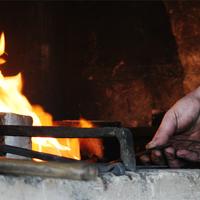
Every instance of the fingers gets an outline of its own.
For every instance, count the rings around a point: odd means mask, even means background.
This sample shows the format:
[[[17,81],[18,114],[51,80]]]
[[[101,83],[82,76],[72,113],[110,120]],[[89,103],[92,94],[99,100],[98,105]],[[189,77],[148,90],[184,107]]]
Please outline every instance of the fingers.
[[[141,162],[145,165],[150,165],[151,164],[151,160],[149,156],[150,155],[143,154],[145,155],[140,156],[140,158],[139,158]]]
[[[150,156],[153,163],[153,164],[160,165],[165,165],[166,164],[165,159],[161,151],[157,150],[152,150],[152,151]]]
[[[186,165],[186,163],[185,161],[180,159],[180,157],[177,157],[176,151],[173,147],[169,147],[165,149],[164,148],[162,153],[160,150],[152,150],[150,154],[145,154],[140,157],[140,161],[145,165],[166,165],[166,164],[171,168],[180,168]],[[191,152],[185,151],[186,150],[181,150],[180,154],[181,156],[181,158],[187,159],[187,156],[191,156]],[[196,156],[192,157],[193,161],[196,161]]]
[[[177,128],[177,118],[175,113],[171,108],[165,115],[160,126],[151,142],[146,145],[146,148],[149,149],[154,148],[158,146],[162,146],[162,145],[166,144],[169,139],[169,137],[175,133]]]
[[[178,150],[176,154],[177,156],[178,157],[183,159],[186,160],[194,162],[200,162],[200,157],[198,153],[196,152],[191,151],[187,150]]]
[[[140,155],[140,161],[145,165],[165,165],[166,163],[165,159],[161,151],[157,150],[152,150],[151,153],[142,155],[141,157]]]
[[[152,151],[148,159],[148,163],[150,163],[150,162],[154,165],[164,165],[169,164],[167,165],[171,168],[180,168],[185,165],[185,163],[177,158],[176,159],[175,149],[173,147],[169,147],[165,149],[164,148],[163,153],[161,151],[157,150],[152,150]],[[150,157],[150,161],[149,159]]]
[[[184,162],[180,160],[179,161],[176,157],[175,149],[173,147],[169,147],[164,150],[167,162],[170,168],[179,168],[183,166],[184,164]]]

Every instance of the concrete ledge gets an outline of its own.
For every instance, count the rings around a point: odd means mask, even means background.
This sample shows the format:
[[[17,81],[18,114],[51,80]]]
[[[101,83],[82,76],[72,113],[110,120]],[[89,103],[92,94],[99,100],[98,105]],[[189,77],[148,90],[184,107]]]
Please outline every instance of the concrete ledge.
[[[38,177],[20,177],[0,175],[0,199],[3,200],[65,200],[116,200],[180,200],[200,200],[200,170],[164,170],[140,170],[134,173],[127,173],[127,176],[122,176],[118,177],[111,174],[106,174],[103,178],[99,178],[95,181],[86,182],[82,181],[76,181],[61,179],[50,179]]]

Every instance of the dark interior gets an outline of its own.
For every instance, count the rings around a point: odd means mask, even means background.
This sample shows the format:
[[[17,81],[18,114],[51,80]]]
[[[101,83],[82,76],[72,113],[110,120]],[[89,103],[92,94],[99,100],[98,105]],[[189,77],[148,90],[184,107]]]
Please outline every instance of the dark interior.
[[[142,91],[138,93],[133,91],[135,95],[133,103],[128,93],[126,98],[121,104],[124,102],[135,106],[135,118],[143,125],[147,125],[151,113],[151,109],[157,109],[166,110],[177,99],[183,95],[182,84],[182,69],[179,62],[175,40],[172,34],[168,16],[166,10],[162,1],[148,2],[137,2],[133,1],[127,2],[72,1],[60,2],[36,1],[28,2],[6,2],[0,1],[1,10],[0,15],[0,30],[5,32],[6,36],[6,51],[8,54],[7,63],[1,67],[4,75],[12,75],[22,71],[24,82],[24,92],[32,104],[40,104],[58,120],[63,119],[77,119],[82,116],[88,119],[98,119],[122,121],[126,125],[131,126],[131,123],[123,121],[124,112],[119,114],[114,105],[112,98],[108,100],[106,95],[109,94],[108,88],[115,88],[120,84],[129,87],[129,82],[133,80],[141,81],[148,94]],[[139,109],[145,102],[141,102],[141,97],[147,99],[149,94],[150,98],[146,103],[151,106],[143,112]],[[179,89],[174,97],[168,97],[170,88]],[[163,88],[167,91],[162,95]],[[118,70],[115,75],[114,68]],[[115,68],[119,63],[119,68]],[[131,111],[128,115],[132,116]]]

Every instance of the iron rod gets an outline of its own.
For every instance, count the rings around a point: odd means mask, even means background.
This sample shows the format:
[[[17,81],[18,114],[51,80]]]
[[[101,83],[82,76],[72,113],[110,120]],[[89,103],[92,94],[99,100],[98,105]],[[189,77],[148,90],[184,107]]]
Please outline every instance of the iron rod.
[[[92,180],[96,178],[98,174],[98,172],[97,168],[94,164],[80,163],[70,163],[52,162],[54,161],[46,162],[38,162],[27,160],[11,159],[5,158],[1,158],[0,161],[0,173],[3,174],[23,175],[36,176],[48,177],[55,178],[61,178],[77,180]]]
[[[84,162],[82,161],[81,161],[69,158],[58,156],[51,154],[39,152],[32,150],[27,149],[19,147],[12,146],[8,145],[1,145],[0,148],[0,152],[4,153],[8,153],[12,154],[26,157],[31,158],[35,158],[47,161],[51,161],[68,162]]]

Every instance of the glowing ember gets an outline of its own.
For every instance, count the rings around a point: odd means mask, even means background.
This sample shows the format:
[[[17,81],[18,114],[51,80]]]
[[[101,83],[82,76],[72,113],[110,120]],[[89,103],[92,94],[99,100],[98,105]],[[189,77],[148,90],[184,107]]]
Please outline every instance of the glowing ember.
[[[38,125],[47,125],[52,126],[52,116],[44,111],[42,107],[38,105],[36,106],[32,106],[26,97],[22,93],[22,87],[23,87],[21,74],[15,75],[17,76],[6,77],[0,72],[0,112],[10,112],[18,114],[27,115],[33,117],[33,125],[37,126]],[[77,139],[66,139],[44,138],[32,138],[32,149],[37,151],[44,152],[76,159],[80,159],[80,155],[79,140]],[[3,32],[0,37],[0,57],[5,53],[5,37]],[[3,58],[0,58],[0,64],[7,62]]]
[[[79,125],[79,127],[84,128],[91,128],[95,126],[89,121],[83,118],[80,118]]]

